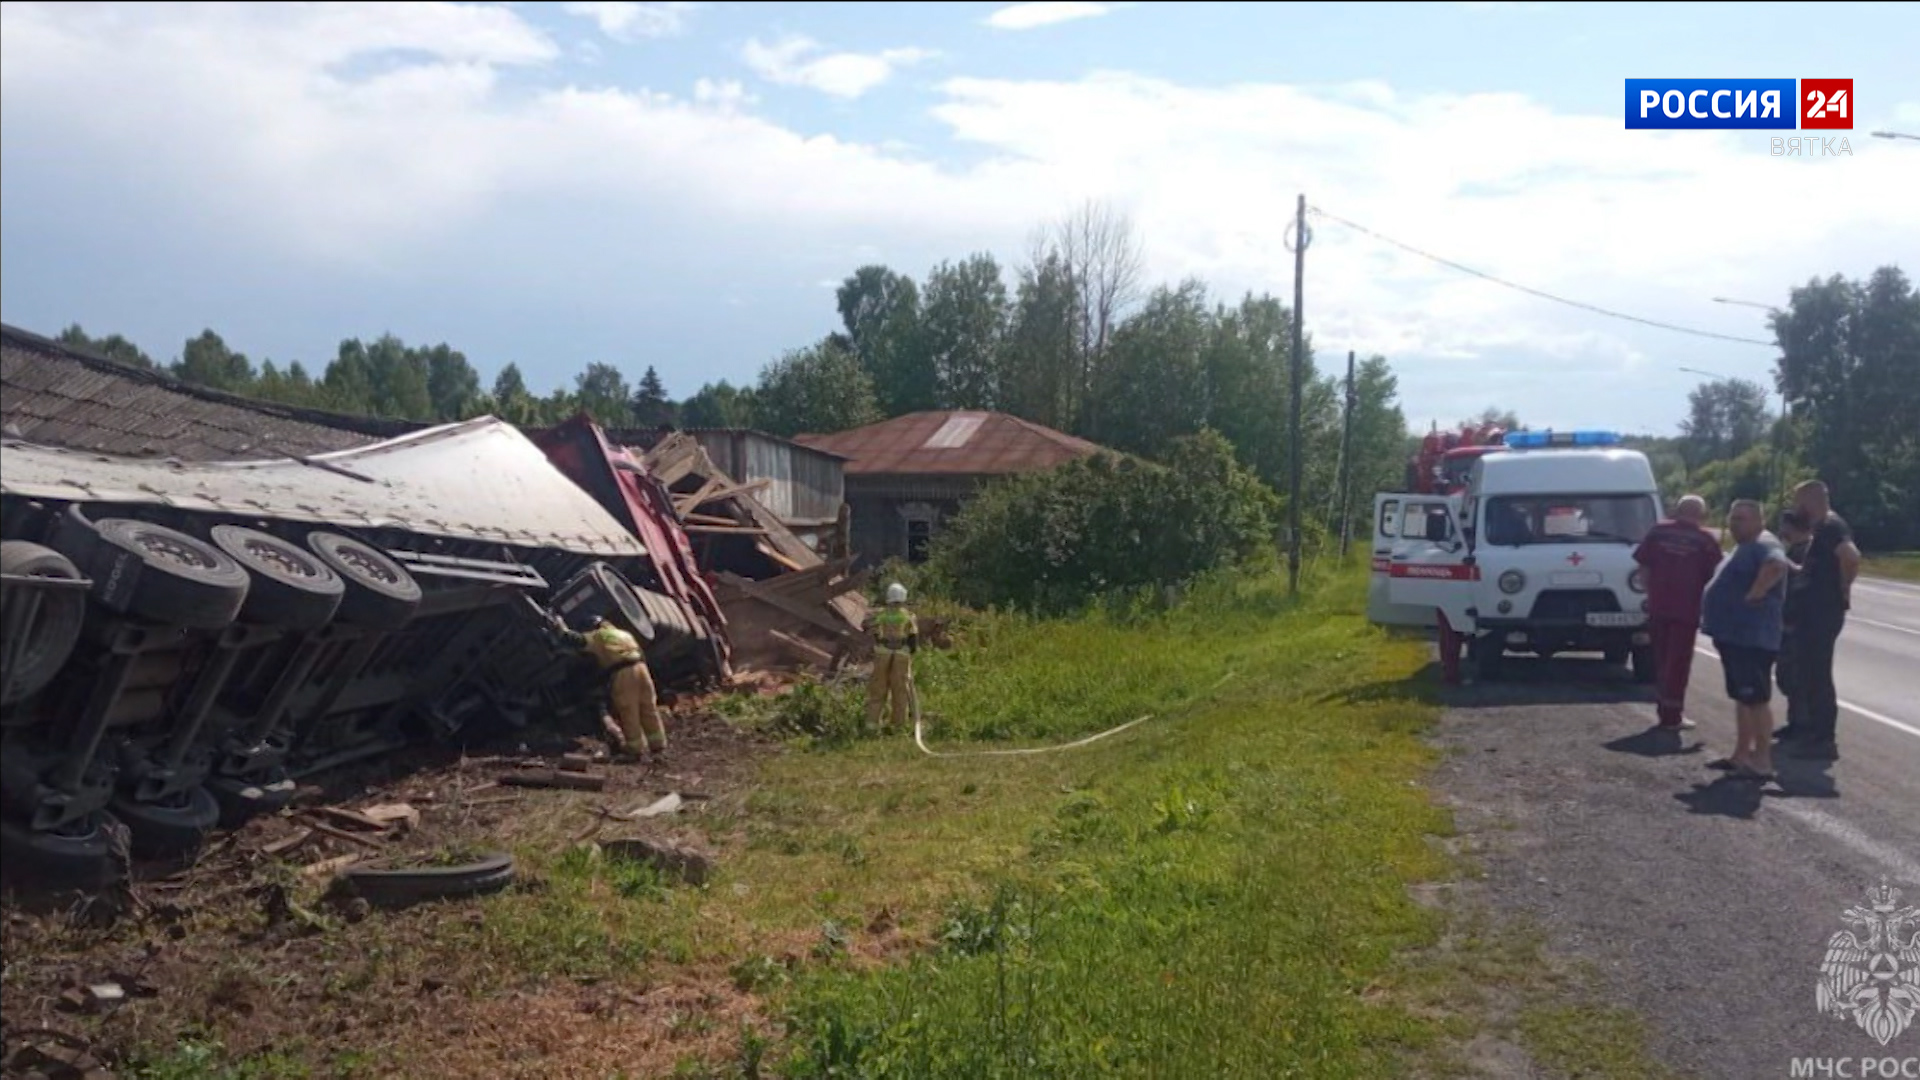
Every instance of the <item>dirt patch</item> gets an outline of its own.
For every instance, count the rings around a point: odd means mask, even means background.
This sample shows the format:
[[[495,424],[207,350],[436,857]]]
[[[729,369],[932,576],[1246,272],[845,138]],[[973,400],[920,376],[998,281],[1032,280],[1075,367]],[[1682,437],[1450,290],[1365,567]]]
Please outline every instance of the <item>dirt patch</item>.
[[[663,763],[619,764],[564,759],[599,749],[590,741],[502,747],[458,759],[415,754],[335,777],[290,809],[220,837],[186,870],[139,866],[124,915],[104,928],[65,912],[48,915],[8,909],[4,923],[4,1029],[8,1061],[39,1041],[82,1045],[111,1068],[164,1060],[180,1075],[215,1075],[220,1061],[272,1054],[283,1075],[409,1077],[666,1075],[683,1061],[731,1060],[761,1022],[757,998],[738,989],[722,961],[724,932],[700,927],[685,885],[573,857],[582,841],[601,836],[637,836],[705,848],[724,866],[728,841],[709,836],[704,824],[717,807],[739,805],[758,760],[779,749],[701,710],[702,702],[681,699],[669,724],[672,752]],[[381,911],[332,886],[329,866],[350,857],[448,862],[486,850],[514,853],[518,880],[500,895]],[[498,776],[529,765],[605,776],[604,791],[503,787]],[[687,800],[674,814],[629,821],[611,818],[648,805],[671,791]],[[367,810],[405,805],[380,830],[318,808]]]

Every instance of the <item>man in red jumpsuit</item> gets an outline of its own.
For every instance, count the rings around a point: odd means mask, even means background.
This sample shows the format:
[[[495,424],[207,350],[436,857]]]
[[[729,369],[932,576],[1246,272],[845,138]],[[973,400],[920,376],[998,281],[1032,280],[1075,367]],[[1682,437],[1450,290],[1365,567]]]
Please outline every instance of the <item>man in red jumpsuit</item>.
[[[1718,539],[1701,525],[1706,513],[1705,501],[1694,494],[1680,499],[1671,518],[1651,528],[1633,555],[1644,571],[1650,620],[1649,628],[1657,683],[1659,729],[1677,731],[1696,726],[1684,717],[1685,699],[1700,620],[1703,593],[1724,557]]]

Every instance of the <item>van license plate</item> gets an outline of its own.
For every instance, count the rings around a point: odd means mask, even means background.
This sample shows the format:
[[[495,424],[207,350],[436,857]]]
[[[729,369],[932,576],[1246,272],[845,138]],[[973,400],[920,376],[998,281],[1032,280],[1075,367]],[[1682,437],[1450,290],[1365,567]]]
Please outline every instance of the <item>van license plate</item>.
[[[1647,616],[1643,613],[1589,613],[1585,616],[1586,624],[1591,627],[1610,628],[1639,626],[1645,623]]]

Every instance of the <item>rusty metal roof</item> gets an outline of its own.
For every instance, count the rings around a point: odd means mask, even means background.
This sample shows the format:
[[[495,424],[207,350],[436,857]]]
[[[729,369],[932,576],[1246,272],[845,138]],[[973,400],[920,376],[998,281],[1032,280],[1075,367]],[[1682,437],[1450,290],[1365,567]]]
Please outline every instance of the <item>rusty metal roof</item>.
[[[371,529],[394,528],[428,536],[490,541],[517,547],[543,547],[603,557],[648,555],[640,540],[550,462],[545,454],[512,426],[491,417],[439,427],[345,451],[294,459],[194,463],[126,458],[6,440],[0,448],[0,493],[38,499],[164,506],[250,518],[272,518]]]
[[[186,461],[238,460],[310,455],[362,446],[423,425],[340,415],[252,400],[176,380],[161,372],[135,367],[9,326],[0,326],[0,418],[11,430],[7,434],[39,444],[138,457],[171,457]]]
[[[918,475],[937,474],[994,475],[1049,469],[1081,457],[1106,451],[1098,445],[1007,414],[972,411],[918,412],[831,435],[801,435],[795,440],[802,445],[846,456],[846,475]]]

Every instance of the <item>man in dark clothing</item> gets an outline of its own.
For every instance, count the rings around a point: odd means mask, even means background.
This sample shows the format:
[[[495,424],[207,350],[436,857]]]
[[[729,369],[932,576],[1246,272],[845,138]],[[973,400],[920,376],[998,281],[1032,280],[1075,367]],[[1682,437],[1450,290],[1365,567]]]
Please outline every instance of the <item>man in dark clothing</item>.
[[[1783,628],[1781,650],[1776,669],[1776,682],[1787,703],[1786,724],[1773,734],[1776,740],[1793,740],[1803,729],[1804,699],[1796,674],[1795,626],[1808,584],[1807,575],[1801,571],[1811,539],[1811,532],[1804,517],[1796,510],[1787,510],[1780,518],[1780,536],[1794,569],[1790,572],[1787,597],[1783,609]]]
[[[1687,495],[1675,507],[1673,518],[1654,525],[1635,551],[1634,558],[1643,567],[1650,620],[1649,628],[1657,683],[1659,728],[1676,731],[1695,726],[1684,717],[1684,706],[1701,615],[1702,594],[1723,559],[1719,542],[1701,526],[1707,506],[1699,496]]]
[[[1849,524],[1832,511],[1827,485],[1817,480],[1800,484],[1795,490],[1795,506],[1813,531],[1801,571],[1806,577],[1804,592],[1796,606],[1794,677],[1798,694],[1804,698],[1803,721],[1806,730],[1790,744],[1789,753],[1798,759],[1837,760],[1836,736],[1838,705],[1833,675],[1834,651],[1850,605],[1850,591],[1860,566],[1860,553],[1852,540]]]
[[[1773,779],[1770,736],[1773,724],[1770,706],[1774,664],[1779,650],[1788,571],[1792,568],[1779,541],[1765,529],[1760,504],[1747,499],[1734,502],[1727,525],[1739,546],[1721,566],[1708,587],[1703,600],[1703,626],[1719,654],[1729,697],[1735,702],[1739,729],[1736,749],[1729,757],[1713,762],[1709,766],[1731,770],[1737,778],[1763,781]]]

